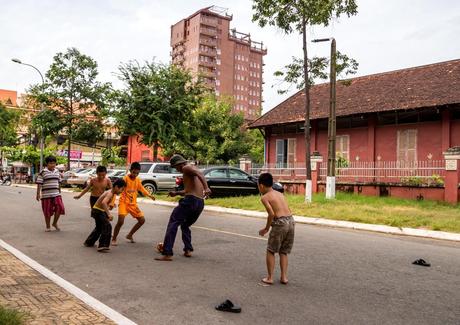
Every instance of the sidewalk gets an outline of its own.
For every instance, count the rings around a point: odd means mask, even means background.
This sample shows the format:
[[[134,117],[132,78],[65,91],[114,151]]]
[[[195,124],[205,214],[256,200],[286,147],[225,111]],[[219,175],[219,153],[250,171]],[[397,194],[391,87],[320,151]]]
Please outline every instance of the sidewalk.
[[[24,263],[2,248],[0,248],[0,305],[24,312],[28,315],[26,324],[102,324],[115,324],[114,322],[85,304],[51,281]]]

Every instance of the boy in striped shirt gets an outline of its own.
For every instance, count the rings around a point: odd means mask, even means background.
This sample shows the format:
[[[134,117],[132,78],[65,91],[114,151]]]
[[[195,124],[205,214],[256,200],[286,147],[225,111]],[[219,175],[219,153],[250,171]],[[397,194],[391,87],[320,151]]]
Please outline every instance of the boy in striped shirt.
[[[65,210],[61,195],[60,183],[61,181],[61,175],[56,166],[56,158],[52,156],[48,156],[45,160],[46,166],[38,175],[36,180],[37,188],[36,200],[41,202],[43,213],[45,218],[46,228],[46,232],[51,231],[50,223],[51,221],[51,216],[55,215],[52,226],[58,231],[60,230],[57,223],[61,215],[65,215]]]

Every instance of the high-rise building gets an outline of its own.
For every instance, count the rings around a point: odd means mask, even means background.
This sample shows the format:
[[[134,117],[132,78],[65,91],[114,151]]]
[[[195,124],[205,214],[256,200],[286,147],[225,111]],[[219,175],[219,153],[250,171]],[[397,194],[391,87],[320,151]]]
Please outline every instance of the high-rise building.
[[[171,54],[173,63],[191,71],[195,75],[201,75],[206,84],[213,89],[218,96],[232,96],[234,100],[233,112],[243,112],[246,120],[253,120],[260,116],[262,104],[263,72],[263,57],[268,52],[262,42],[253,41],[250,34],[245,34],[229,28],[232,16],[227,13],[227,9],[214,6],[202,9],[187,18],[183,19],[171,27],[171,44],[172,50]]]

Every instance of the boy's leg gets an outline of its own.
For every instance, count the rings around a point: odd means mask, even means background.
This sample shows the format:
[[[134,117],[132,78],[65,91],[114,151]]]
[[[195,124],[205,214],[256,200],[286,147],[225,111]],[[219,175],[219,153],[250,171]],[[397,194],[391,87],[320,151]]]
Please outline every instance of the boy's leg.
[[[88,247],[92,247],[100,237],[102,230],[102,225],[98,217],[99,211],[92,211],[91,215],[94,219],[95,221],[95,228],[87,238],[84,243],[84,245]]]
[[[191,252],[193,252],[192,239],[190,227],[196,222],[200,215],[202,211],[205,203],[201,200],[197,200],[194,205],[193,210],[187,215],[185,222],[181,224],[182,239],[184,244],[184,256],[191,257]]]
[[[164,240],[164,246],[162,254],[164,258],[155,258],[158,260],[170,260],[173,255],[173,248],[177,232],[178,227],[184,222],[185,214],[185,209],[179,204],[173,211],[170,217],[167,227]]]
[[[47,232],[51,231],[50,227],[52,226],[50,224],[51,220],[52,212],[50,204],[50,199],[46,198],[41,200],[42,209],[43,213],[45,219],[46,229]]]
[[[61,214],[65,214],[65,210],[61,196],[60,196],[53,198],[54,210],[54,214],[53,227],[58,231],[60,231],[60,229],[57,224]]]
[[[287,272],[288,266],[288,255],[283,253],[281,253],[279,254],[280,258],[280,265],[281,273],[280,282],[283,284],[287,284],[288,282]]]
[[[117,242],[117,237],[122,226],[123,226],[126,215],[119,215],[118,218],[117,223],[114,229],[112,240],[112,245],[116,246],[117,245],[116,240]]]
[[[273,284],[273,277],[275,262],[275,254],[267,250],[266,256],[267,276],[266,278],[262,279],[262,283],[263,282],[267,284]]]
[[[56,212],[54,214],[53,224],[52,224],[54,228],[58,231],[60,231],[60,229],[57,224],[58,221],[60,217],[60,211],[56,210]]]
[[[45,216],[46,231],[50,231],[51,229],[50,230],[51,224],[50,226],[51,220],[51,216]]]
[[[143,216],[135,219],[137,219],[137,222],[133,227],[126,237],[131,243],[135,243],[135,242],[133,238],[134,233],[138,231],[141,226],[145,223],[145,219]]]
[[[112,226],[105,213],[103,213],[100,219],[101,229],[98,248],[104,248],[102,247],[108,248],[110,247],[110,243],[112,231]]]

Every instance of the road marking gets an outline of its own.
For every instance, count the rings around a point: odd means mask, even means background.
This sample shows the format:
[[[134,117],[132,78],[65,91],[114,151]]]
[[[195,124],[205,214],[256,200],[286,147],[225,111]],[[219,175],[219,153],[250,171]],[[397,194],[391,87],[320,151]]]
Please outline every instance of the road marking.
[[[192,228],[200,229],[205,230],[227,234],[232,235],[249,238],[261,240],[267,241],[267,238],[247,235],[231,232],[221,230],[217,229],[204,227],[198,226],[192,226]]]
[[[0,239],[0,246],[15,256],[30,267],[34,269],[50,280],[70,293],[94,309],[118,324],[127,325],[136,325],[136,323],[130,320],[118,312],[91,296],[87,293],[59,276],[12,246]]]

